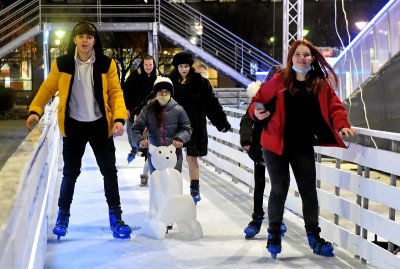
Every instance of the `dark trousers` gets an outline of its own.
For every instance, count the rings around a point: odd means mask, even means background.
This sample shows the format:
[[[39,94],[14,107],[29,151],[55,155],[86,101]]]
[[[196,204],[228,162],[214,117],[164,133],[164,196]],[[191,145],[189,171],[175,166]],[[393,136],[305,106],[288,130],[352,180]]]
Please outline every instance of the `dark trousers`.
[[[263,204],[264,193],[265,185],[265,167],[264,165],[259,163],[260,162],[254,162],[254,183],[255,181],[254,188],[254,213],[257,215],[264,215]]]
[[[86,144],[89,143],[93,150],[96,160],[104,179],[104,189],[107,203],[109,207],[120,205],[120,198],[119,194],[117,174],[114,142],[112,137],[108,137],[108,129],[106,120],[102,118],[93,122],[80,122],[70,118],[67,118],[65,123],[66,135],[63,139],[63,158],[64,162],[63,173],[63,177],[60,189],[60,194],[58,202],[58,206],[63,209],[69,210],[72,202],[76,181],[81,171],[82,158],[85,151]]]
[[[305,225],[307,227],[318,225],[319,208],[316,187],[316,174],[315,167],[314,150],[312,146],[308,147],[298,147],[285,148],[282,156],[263,149],[263,154],[271,181],[271,188],[268,205],[268,214],[269,226],[281,223],[283,218],[284,206],[287,196],[290,182],[289,165],[291,166],[294,174],[302,201],[302,208]]]

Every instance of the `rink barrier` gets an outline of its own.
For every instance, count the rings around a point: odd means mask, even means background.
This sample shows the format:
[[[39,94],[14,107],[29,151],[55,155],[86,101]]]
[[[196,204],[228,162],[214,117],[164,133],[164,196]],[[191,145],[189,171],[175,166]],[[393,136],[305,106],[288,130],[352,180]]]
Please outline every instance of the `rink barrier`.
[[[331,147],[315,147],[318,195],[321,214],[319,219],[323,237],[351,253],[362,263],[369,263],[378,268],[397,268],[400,263],[400,256],[395,254],[400,244],[400,189],[396,185],[400,172],[400,154],[397,149],[397,145],[400,140],[400,134],[357,128],[358,135],[345,143],[350,147],[346,149]],[[233,183],[239,181],[249,186],[249,191],[254,190],[253,163],[246,153],[242,151],[240,144],[239,129],[240,119],[246,110],[229,107],[223,107],[233,128],[227,133],[218,132],[214,126],[208,123],[209,143],[209,154],[203,158],[208,163],[216,167],[216,169],[232,176]],[[291,174],[290,189],[285,206],[289,210],[302,217],[302,210],[301,201],[293,175]],[[389,149],[381,149],[373,147],[375,139],[384,140],[393,146]],[[266,173],[266,186],[264,194],[268,197],[270,190],[268,173]],[[372,174],[378,175],[379,180],[370,178]]]
[[[59,167],[61,151],[61,138],[57,124],[57,115],[58,97],[46,109],[45,113],[41,118],[39,122],[4,165],[0,172],[0,244],[1,248],[0,255],[0,268],[44,268],[47,241],[48,223],[48,211],[53,203],[54,187],[59,171]]]

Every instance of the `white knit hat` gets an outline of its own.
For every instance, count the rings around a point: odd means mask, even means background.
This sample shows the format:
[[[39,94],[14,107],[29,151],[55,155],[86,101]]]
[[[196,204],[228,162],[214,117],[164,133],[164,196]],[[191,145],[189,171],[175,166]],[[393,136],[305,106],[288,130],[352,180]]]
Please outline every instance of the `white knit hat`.
[[[173,96],[174,90],[172,82],[168,77],[157,76],[157,77],[154,83],[153,90],[154,95],[156,95],[158,91],[160,91],[163,89],[170,91],[171,95],[172,96]]]

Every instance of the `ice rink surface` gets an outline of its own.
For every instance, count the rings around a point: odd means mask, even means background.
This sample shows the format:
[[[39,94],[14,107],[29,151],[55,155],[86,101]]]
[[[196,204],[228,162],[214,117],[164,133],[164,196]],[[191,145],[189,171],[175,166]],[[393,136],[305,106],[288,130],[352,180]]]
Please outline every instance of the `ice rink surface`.
[[[140,228],[148,212],[148,187],[140,187],[140,176],[144,162],[143,158],[138,157],[128,166],[126,159],[129,149],[126,134],[115,139],[119,184],[124,221],[132,227],[133,231],[131,240],[114,239],[109,228],[108,210],[104,195],[102,177],[99,171],[91,147],[87,146],[82,165],[82,172],[77,181],[67,236],[58,241],[52,232],[56,216],[58,192],[55,196],[53,213],[50,218],[49,235],[45,268],[108,268],[197,268],[239,268],[270,268],[313,268],[336,269],[357,268],[374,268],[361,263],[344,250],[335,247],[335,258],[327,258],[314,255],[308,245],[304,230],[303,220],[289,211],[285,211],[284,220],[288,228],[282,243],[283,251],[274,261],[266,250],[267,221],[264,222],[260,233],[253,240],[245,240],[243,230],[248,224],[253,209],[252,194],[247,186],[240,183],[235,184],[228,175],[215,172],[213,167],[200,161],[201,182],[200,184],[202,200],[197,204],[197,218],[202,225],[204,237],[198,240],[189,240],[179,233],[176,228],[170,231],[164,240],[155,240],[141,235]],[[184,191],[189,192],[188,172],[185,160],[183,173],[184,181]],[[263,204],[266,211],[267,198]]]

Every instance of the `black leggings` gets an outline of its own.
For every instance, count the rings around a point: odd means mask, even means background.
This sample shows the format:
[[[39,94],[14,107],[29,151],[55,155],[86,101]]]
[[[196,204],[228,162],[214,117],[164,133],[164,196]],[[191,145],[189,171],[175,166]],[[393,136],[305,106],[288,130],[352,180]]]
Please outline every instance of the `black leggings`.
[[[258,215],[264,215],[263,204],[264,193],[265,185],[265,167],[264,165],[259,163],[260,162],[254,162],[254,212]]]

